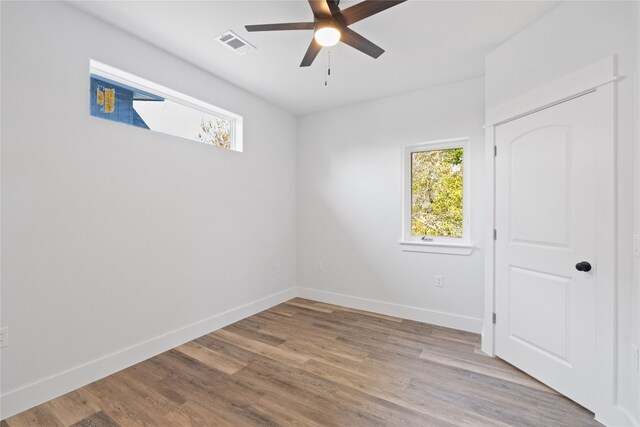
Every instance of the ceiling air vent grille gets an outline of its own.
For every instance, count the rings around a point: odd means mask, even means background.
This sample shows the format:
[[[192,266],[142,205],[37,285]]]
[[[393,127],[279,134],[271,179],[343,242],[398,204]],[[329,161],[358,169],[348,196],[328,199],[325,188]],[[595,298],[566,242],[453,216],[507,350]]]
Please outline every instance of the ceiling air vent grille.
[[[236,34],[230,30],[218,36],[217,35],[217,40],[224,45],[238,54],[242,55],[246,53],[250,50],[255,49],[255,47],[245,40],[241,38]]]

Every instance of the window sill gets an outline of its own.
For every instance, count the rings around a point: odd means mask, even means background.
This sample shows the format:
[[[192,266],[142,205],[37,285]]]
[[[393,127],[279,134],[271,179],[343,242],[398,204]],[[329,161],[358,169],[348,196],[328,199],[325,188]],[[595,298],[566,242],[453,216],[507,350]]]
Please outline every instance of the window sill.
[[[458,255],[463,255],[467,256],[471,254],[474,247],[472,244],[462,243],[429,242],[400,240],[399,243],[403,251],[410,252],[435,253]]]

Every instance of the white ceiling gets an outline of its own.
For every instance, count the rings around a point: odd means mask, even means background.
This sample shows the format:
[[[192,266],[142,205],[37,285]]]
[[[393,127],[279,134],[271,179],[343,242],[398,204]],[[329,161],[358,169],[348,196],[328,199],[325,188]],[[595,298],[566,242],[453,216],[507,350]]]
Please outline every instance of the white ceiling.
[[[323,82],[327,61],[326,48],[320,53],[311,67],[300,69],[299,64],[313,35],[313,31],[288,31],[249,33],[243,27],[247,24],[312,21],[312,13],[306,0],[272,1],[95,1],[73,2],[74,6],[118,27],[263,98],[295,114],[304,114],[464,79],[484,74],[484,55],[517,33],[554,7],[558,1],[436,1],[410,0],[355,24],[350,27],[386,50],[380,58],[374,59],[343,44],[331,48],[331,76],[326,87]],[[214,39],[229,28],[258,48],[242,56],[238,55]],[[339,6],[343,9],[358,2],[343,0]]]

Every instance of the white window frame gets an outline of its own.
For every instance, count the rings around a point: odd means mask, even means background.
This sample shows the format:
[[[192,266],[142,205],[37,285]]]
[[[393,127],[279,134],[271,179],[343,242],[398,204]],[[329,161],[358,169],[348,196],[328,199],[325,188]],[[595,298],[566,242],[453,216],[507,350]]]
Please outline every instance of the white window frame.
[[[239,115],[177,91],[152,82],[127,72],[92,59],[90,59],[90,73],[107,78],[115,82],[139,89],[177,103],[210,115],[216,116],[229,121],[231,124],[230,134],[231,138],[231,150],[243,152],[243,118]]]
[[[451,139],[432,141],[404,146],[402,154],[402,172],[403,176],[402,195],[402,237],[399,242],[403,251],[452,254],[459,255],[470,255],[473,249],[470,238],[470,167],[470,137],[465,137]],[[463,233],[462,238],[439,236],[428,236],[428,240],[421,237],[412,235],[411,228],[412,196],[411,192],[412,166],[412,153],[418,152],[444,150],[462,147],[464,151],[463,158]]]

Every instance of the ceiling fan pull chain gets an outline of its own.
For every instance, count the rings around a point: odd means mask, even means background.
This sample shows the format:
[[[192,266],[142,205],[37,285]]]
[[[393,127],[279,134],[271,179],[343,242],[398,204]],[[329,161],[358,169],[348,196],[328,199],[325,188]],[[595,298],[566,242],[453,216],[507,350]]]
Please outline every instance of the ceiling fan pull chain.
[[[328,86],[328,80],[331,74],[331,70],[330,55],[330,49],[327,49],[327,56],[328,60],[326,70],[324,86]]]
[[[326,71],[324,75],[324,85],[327,86],[328,86],[328,81],[330,74],[330,51],[331,50],[327,49],[328,61],[326,67],[325,66]]]
[[[324,75],[324,85],[327,86],[328,84],[328,75],[326,72]]]

